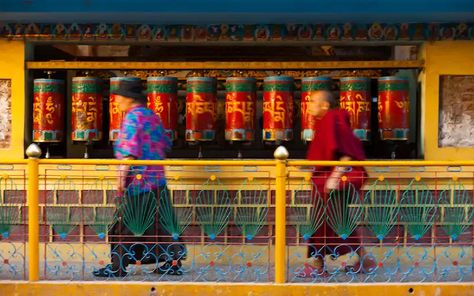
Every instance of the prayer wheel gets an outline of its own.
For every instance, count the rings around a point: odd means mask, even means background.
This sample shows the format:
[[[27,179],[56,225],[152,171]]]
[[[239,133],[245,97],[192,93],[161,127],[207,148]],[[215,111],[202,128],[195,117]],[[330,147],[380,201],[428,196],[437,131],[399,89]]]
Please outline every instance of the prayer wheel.
[[[256,81],[254,78],[238,77],[231,77],[226,79],[226,91],[227,89],[225,104],[226,125],[225,132],[225,138],[229,141],[253,141],[255,137],[256,109]]]
[[[33,124],[33,142],[59,142],[63,141],[64,125],[65,120],[64,115],[64,97],[63,93],[64,89],[64,81],[56,79],[34,79]]]
[[[305,141],[312,141],[314,137],[315,132],[315,127],[317,119],[313,112],[314,108],[313,104],[311,100],[311,94],[316,91],[325,90],[330,91],[331,87],[332,79],[329,77],[302,77],[301,94],[301,139]]]
[[[177,92],[177,78],[173,77],[147,77],[147,91],[148,107],[156,113],[160,118],[166,133],[173,142],[177,137],[177,125],[178,115]]]
[[[118,138],[122,121],[125,114],[119,108],[118,103],[116,100],[116,95],[112,94],[113,91],[118,89],[121,82],[126,81],[140,81],[140,78],[136,77],[111,77],[110,80],[110,84],[109,107],[109,141],[116,141]]]
[[[99,141],[102,137],[102,100],[103,96],[102,91],[102,81],[100,78],[88,77],[74,77],[72,80],[72,141]]]
[[[371,118],[371,108],[370,85],[370,79],[365,77],[344,77],[340,79],[340,107],[348,112],[350,116],[351,126],[355,134],[360,140],[365,141],[370,140],[370,136],[371,128],[370,124]]]
[[[379,132],[382,140],[407,140],[409,133],[409,87],[408,80],[404,78],[392,76],[387,76],[378,78],[378,112]]]
[[[186,130],[185,135],[186,141],[192,142],[199,141],[210,141],[214,140],[216,132],[217,104],[217,95],[216,90],[217,82],[215,78],[207,77],[189,77],[187,81],[186,108]]]
[[[293,96],[294,80],[292,77],[286,76],[272,76],[264,78],[263,114],[263,141],[291,141],[293,138],[293,118],[294,100]]]

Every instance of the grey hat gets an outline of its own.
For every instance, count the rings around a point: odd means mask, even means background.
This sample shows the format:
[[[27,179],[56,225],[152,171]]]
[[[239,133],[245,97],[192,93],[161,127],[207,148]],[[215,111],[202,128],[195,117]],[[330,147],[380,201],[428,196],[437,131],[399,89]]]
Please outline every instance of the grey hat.
[[[143,90],[142,85],[140,80],[124,80],[119,83],[118,88],[111,91],[110,93],[116,95],[120,95],[124,97],[131,98],[138,101],[146,101],[146,96]]]

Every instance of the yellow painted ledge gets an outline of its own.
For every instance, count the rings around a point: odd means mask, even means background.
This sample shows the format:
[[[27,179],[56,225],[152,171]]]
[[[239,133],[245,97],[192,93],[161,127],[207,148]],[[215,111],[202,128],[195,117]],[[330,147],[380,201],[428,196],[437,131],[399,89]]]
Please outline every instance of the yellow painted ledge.
[[[474,283],[428,283],[420,284],[416,283],[390,284],[384,283],[368,284],[262,284],[216,283],[151,283],[123,282],[119,283],[105,282],[41,282],[35,283],[6,281],[8,282],[0,282],[0,295],[17,296],[29,295],[33,296],[84,296],[129,296],[138,295],[142,296],[195,295],[204,295],[237,296],[241,295],[252,296],[300,296],[309,295],[313,296],[322,295],[356,296],[389,295],[419,295],[428,296],[435,295],[439,296],[443,295],[474,295]]]

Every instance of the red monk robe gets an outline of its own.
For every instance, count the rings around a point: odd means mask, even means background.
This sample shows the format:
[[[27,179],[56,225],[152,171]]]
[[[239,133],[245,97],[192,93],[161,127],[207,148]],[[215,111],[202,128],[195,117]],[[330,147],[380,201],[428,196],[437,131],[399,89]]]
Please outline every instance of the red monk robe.
[[[350,125],[349,114],[344,110],[334,109],[328,111],[317,124],[315,128],[316,131],[315,136],[309,147],[307,158],[309,160],[335,160],[348,159],[358,161],[365,160],[365,155],[361,143],[358,138],[354,135]],[[353,251],[358,251],[360,247],[360,239],[356,230],[345,240],[341,239],[331,228],[325,221],[310,240],[310,245],[308,251],[308,257],[317,257],[322,259],[326,255],[334,254],[343,255]],[[346,169],[348,172],[338,173],[338,179],[332,178],[331,181],[338,180],[337,186],[329,186],[329,188],[342,188],[350,182],[358,192],[367,177],[367,173],[363,167],[354,167]],[[333,167],[315,167],[312,179],[321,197],[325,199],[326,204],[331,190],[327,188],[329,183],[328,180],[335,168]],[[346,183],[340,180],[341,175],[347,177]]]

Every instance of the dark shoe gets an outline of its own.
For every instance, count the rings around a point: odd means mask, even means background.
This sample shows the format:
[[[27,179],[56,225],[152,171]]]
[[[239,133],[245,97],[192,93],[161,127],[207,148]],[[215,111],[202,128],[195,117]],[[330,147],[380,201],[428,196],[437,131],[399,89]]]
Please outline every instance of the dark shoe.
[[[181,268],[182,264],[180,260],[175,260],[171,261],[166,262],[155,270],[154,269],[154,273],[161,274],[175,275],[179,276],[183,275],[183,272]]]
[[[113,264],[108,264],[107,266],[98,270],[94,270],[93,273],[94,276],[99,277],[123,277],[127,276],[127,272],[123,271],[120,267],[119,270],[114,271],[112,265]]]

